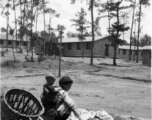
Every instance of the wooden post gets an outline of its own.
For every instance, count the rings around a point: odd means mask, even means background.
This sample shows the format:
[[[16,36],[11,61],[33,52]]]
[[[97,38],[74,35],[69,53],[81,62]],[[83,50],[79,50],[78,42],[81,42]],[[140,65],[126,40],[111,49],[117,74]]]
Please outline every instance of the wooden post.
[[[61,75],[61,50],[62,38],[62,33],[63,33],[61,28],[60,34],[60,38],[61,36],[60,41],[59,54],[59,78]]]

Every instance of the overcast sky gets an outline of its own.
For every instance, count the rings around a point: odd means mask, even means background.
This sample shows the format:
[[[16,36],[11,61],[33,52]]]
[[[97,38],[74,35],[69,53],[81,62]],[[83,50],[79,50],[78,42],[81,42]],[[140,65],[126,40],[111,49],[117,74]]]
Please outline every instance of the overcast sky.
[[[89,9],[88,11],[88,6],[85,1],[81,3],[82,2],[77,1],[76,3],[71,5],[71,0],[49,0],[49,7],[50,7],[56,10],[56,12],[60,14],[60,17],[58,18],[52,17],[51,23],[52,25],[52,27],[56,27],[59,24],[61,24],[65,26],[66,28],[65,33],[69,32],[67,31],[76,32],[75,27],[70,25],[72,25],[72,22],[69,20],[75,18],[75,14],[80,11],[81,7],[83,7],[87,13],[87,20],[90,21],[91,21],[91,15]],[[142,7],[142,10],[145,12],[144,17],[142,17],[141,26],[143,26],[142,28],[141,37],[145,34],[147,34],[151,36],[151,30],[152,32],[151,25],[151,7],[147,7],[147,8]],[[100,21],[101,34],[104,35],[109,33],[107,33],[108,23],[108,18],[102,18]],[[43,22],[43,17],[41,14],[38,19],[38,31],[40,31],[44,29]],[[3,17],[1,14],[0,19],[0,28],[2,27],[6,27],[6,17]],[[10,26],[13,27],[14,27],[14,16],[13,11],[10,16]],[[130,31],[130,29],[125,35],[125,39],[128,41],[129,41]],[[49,15],[46,15],[46,24],[50,23],[49,22]],[[98,14],[96,10],[94,10],[94,17],[95,19],[98,15]],[[5,5],[7,1],[8,0],[1,0],[2,4]],[[19,7],[17,10],[17,14],[19,15]],[[129,15],[131,19],[132,13],[132,12]],[[129,26],[132,24],[128,24]],[[0,10],[2,10],[1,8]],[[35,31],[35,28],[34,29]],[[90,33],[90,30],[89,31]]]

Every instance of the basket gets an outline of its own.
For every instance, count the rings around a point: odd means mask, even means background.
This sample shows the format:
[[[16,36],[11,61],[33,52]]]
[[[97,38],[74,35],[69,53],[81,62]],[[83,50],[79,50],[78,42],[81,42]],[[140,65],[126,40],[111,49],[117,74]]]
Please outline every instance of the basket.
[[[38,117],[44,113],[44,109],[42,105],[35,96],[28,92],[24,90],[20,89],[12,89],[10,90],[9,90],[5,93],[4,98],[2,101],[2,109],[1,107],[2,113],[2,120],[29,120],[33,119],[31,120],[36,120]]]

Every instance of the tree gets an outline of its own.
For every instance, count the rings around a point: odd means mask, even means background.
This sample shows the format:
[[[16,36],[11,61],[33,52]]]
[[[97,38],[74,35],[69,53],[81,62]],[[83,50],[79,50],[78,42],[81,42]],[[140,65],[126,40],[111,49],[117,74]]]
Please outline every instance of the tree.
[[[18,37],[17,32],[17,24],[16,11],[15,0],[13,0],[13,6],[14,14],[15,24],[16,36],[16,43],[17,41],[17,35]],[[16,51],[17,49],[17,44],[16,46]]]
[[[63,35],[65,28],[66,30],[65,26],[61,25],[57,25],[57,30],[59,33],[60,38],[60,42],[59,55],[59,78],[61,75],[61,55],[62,47],[61,49],[62,39],[62,33]]]
[[[4,6],[1,14],[3,15],[4,13],[4,17],[5,16],[7,20],[6,27],[6,35],[7,45],[7,49],[5,50],[8,50],[8,42],[9,28],[9,17],[10,13],[9,10],[11,6],[10,1],[11,0],[8,0],[5,6]],[[4,10],[7,9],[7,11]]]
[[[142,6],[146,5],[144,6],[150,5],[149,0],[139,0],[139,17],[138,21],[139,19],[138,24],[138,31],[137,44],[137,57],[136,61],[138,64],[138,47],[139,43],[138,40],[139,42],[140,30],[141,32],[140,24],[141,20]]]
[[[73,33],[69,31],[70,32],[66,33],[66,34],[68,38],[72,38],[75,37],[73,38],[77,37],[77,34],[75,33]]]
[[[131,26],[130,37],[130,45],[129,56],[129,60],[131,60],[131,45],[132,33],[134,21],[135,10],[136,6],[136,0],[134,2],[131,0],[129,1],[133,3],[133,7],[132,20]]]
[[[146,34],[147,35],[145,35],[141,38],[139,42],[139,46],[144,47],[142,46],[151,45],[151,37]]]
[[[119,0],[115,2],[113,1],[109,3],[106,3],[106,7],[107,5],[106,10],[107,8],[110,12],[110,15],[115,18],[116,18],[116,20],[112,25],[112,26],[109,31],[110,33],[110,38],[112,45],[114,48],[114,54],[113,61],[113,65],[117,65],[116,63],[116,59],[117,53],[116,55],[117,51],[117,46],[122,44],[124,41],[121,39],[120,38],[121,35],[120,32],[126,31],[130,28],[128,27],[126,27],[125,24],[121,23],[120,18],[120,14],[121,10],[123,10],[128,8],[131,6],[121,6],[121,4],[123,1],[124,0]]]
[[[88,22],[85,17],[86,17],[87,13],[85,12],[83,8],[81,8],[81,11],[76,14],[76,17],[78,18],[70,20],[75,23],[73,25],[77,27],[76,29],[79,33],[77,36],[78,38],[81,42],[82,58],[84,57],[83,48],[83,41],[85,40],[84,33],[85,32],[87,32],[87,28],[90,26],[87,26]]]
[[[89,9],[91,12],[91,23],[92,33],[92,37],[91,50],[90,64],[91,65],[93,65],[93,54],[94,40],[94,13],[93,15],[94,6],[97,6],[98,5],[100,0],[88,0],[90,1],[86,0],[87,3],[88,1]],[[75,0],[71,0],[71,3],[74,4],[75,2]]]

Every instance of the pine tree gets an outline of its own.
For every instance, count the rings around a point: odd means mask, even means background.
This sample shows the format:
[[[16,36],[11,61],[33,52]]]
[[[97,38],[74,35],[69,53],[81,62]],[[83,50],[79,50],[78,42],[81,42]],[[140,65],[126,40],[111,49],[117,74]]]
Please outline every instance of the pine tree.
[[[77,19],[72,19],[71,21],[75,23],[73,25],[77,27],[76,29],[79,33],[77,37],[78,37],[78,38],[81,42],[81,47],[82,55],[82,59],[84,57],[83,46],[84,48],[83,41],[85,40],[85,36],[84,33],[87,32],[87,28],[90,27],[86,25],[89,23],[86,19],[87,18],[85,18],[87,14],[84,10],[85,9],[81,8],[81,11],[76,14]]]

